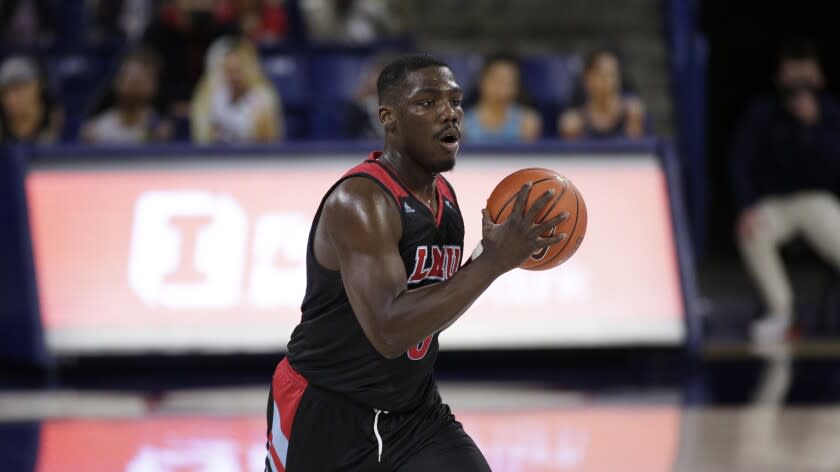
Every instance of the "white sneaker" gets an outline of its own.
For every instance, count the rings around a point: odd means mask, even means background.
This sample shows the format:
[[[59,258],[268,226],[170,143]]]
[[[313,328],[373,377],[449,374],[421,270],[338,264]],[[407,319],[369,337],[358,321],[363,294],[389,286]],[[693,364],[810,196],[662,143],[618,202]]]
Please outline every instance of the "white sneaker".
[[[777,316],[769,316],[753,322],[750,328],[750,333],[752,341],[757,344],[779,344],[786,341],[786,336],[790,323],[788,318]]]

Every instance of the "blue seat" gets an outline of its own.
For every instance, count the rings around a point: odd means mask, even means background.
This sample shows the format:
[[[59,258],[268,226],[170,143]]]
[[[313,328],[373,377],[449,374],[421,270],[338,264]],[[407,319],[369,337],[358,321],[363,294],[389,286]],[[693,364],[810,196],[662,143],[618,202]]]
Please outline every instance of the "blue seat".
[[[311,125],[312,137],[319,139],[328,139],[347,138],[344,121],[348,110],[372,60],[367,54],[329,54],[313,58],[312,64],[313,107],[311,117]]]
[[[309,136],[309,116],[311,105],[311,90],[309,80],[310,75],[305,58],[299,55],[285,54],[264,56],[261,61],[266,76],[274,86],[282,101],[284,112],[285,134],[288,139],[301,139]]]
[[[65,114],[65,124],[62,139],[68,141],[75,140],[78,136],[79,129],[93,97],[105,87],[109,79],[108,73],[112,60],[108,58],[98,56],[71,55],[50,58],[47,62],[47,70],[49,78],[49,84],[58,94],[57,100],[63,106]]]
[[[574,65],[574,61],[564,57],[554,56],[530,56],[522,58],[522,80],[531,97],[537,102],[549,102],[563,106],[571,99],[575,81],[579,73]]]
[[[352,55],[330,55],[313,58],[312,63],[313,85],[317,92],[316,100],[330,103],[351,101],[372,59],[365,55],[350,54]]]
[[[580,59],[576,57],[571,58],[558,56],[528,56],[521,59],[523,86],[543,119],[544,136],[556,136],[557,113],[571,103],[575,87],[575,83],[580,75]]]

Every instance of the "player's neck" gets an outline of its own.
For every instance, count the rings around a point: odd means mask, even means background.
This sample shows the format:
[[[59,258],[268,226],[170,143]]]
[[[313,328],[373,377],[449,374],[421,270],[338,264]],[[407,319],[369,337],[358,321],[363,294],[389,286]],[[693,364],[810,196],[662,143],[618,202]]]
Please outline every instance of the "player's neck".
[[[425,195],[427,193],[433,192],[436,173],[431,173],[421,167],[415,162],[401,153],[386,145],[385,150],[379,160],[393,169],[401,180],[413,193]]]

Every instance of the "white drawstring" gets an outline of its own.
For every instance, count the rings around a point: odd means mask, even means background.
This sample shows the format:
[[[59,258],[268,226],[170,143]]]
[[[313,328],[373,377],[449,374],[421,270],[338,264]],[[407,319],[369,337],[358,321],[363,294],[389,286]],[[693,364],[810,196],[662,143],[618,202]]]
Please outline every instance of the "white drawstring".
[[[381,462],[381,457],[383,450],[383,442],[378,430],[378,418],[380,413],[388,414],[390,412],[377,409],[374,409],[375,414],[374,425],[374,433],[377,440],[378,446],[378,462],[382,463]]]

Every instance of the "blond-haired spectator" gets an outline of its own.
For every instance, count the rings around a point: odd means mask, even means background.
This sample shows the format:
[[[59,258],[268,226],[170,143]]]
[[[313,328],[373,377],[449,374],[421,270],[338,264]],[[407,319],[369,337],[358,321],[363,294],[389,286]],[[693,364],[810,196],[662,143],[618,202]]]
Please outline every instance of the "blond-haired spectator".
[[[215,42],[208,52],[205,73],[198,85],[191,104],[192,141],[203,144],[224,142],[229,143],[268,142],[282,139],[281,101],[263,73],[256,50],[249,41],[241,39],[223,38]]]

